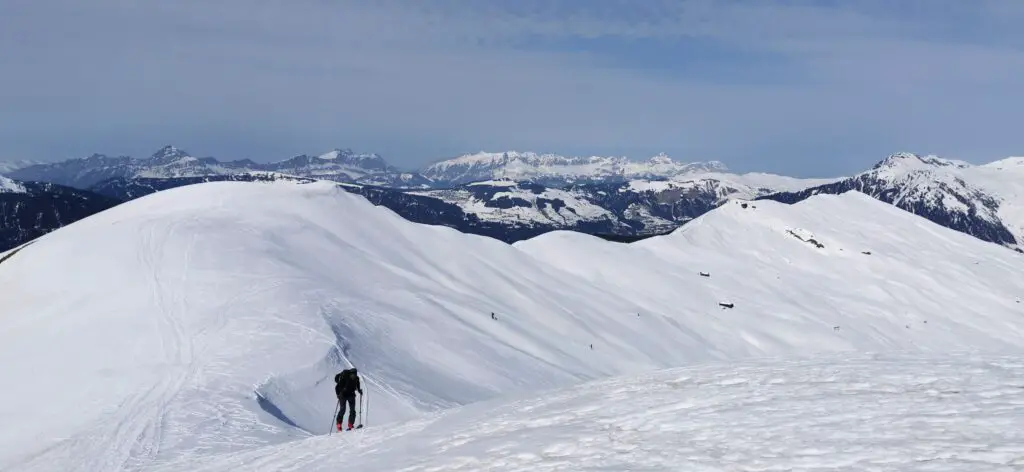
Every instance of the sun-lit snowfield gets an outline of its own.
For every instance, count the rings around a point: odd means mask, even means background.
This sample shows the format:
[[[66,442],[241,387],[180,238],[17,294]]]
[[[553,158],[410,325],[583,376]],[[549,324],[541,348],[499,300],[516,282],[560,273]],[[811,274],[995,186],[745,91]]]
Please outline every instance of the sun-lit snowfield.
[[[726,365],[707,365],[602,381],[510,401],[488,402],[450,410],[392,428],[369,429],[213,458],[185,460],[156,469],[204,472],[239,470],[264,471],[289,470],[316,471],[352,470],[383,471],[552,471],[556,470],[731,471],[1012,471],[1024,468],[1024,358],[958,354],[940,357],[913,355],[832,355],[813,360],[766,360]]]
[[[931,351],[938,365],[949,350],[968,349],[1019,354],[1024,343],[1023,260],[1011,251],[950,230],[861,195],[817,196],[792,207],[772,202],[732,203],[695,221],[671,235],[627,246],[560,232],[512,246],[448,229],[414,224],[327,183],[222,183],[182,187],[135,200],[47,235],[0,264],[0,379],[0,470],[120,470],[163,464],[188,464],[221,454],[265,454],[265,445],[301,454],[333,454],[339,438],[308,438],[328,432],[334,405],[331,377],[351,362],[360,368],[371,403],[368,428],[350,435],[384,439],[418,427],[422,414],[491,399],[495,404],[468,407],[464,425],[493,414],[472,408],[517,408],[500,397],[529,399],[539,391],[602,378],[711,361],[768,356],[805,356],[832,351]],[[436,449],[371,449],[360,460],[371,466],[384,454],[396,464],[455,460]],[[443,421],[430,427],[439,436],[460,434]],[[702,371],[731,375],[729,363]]]

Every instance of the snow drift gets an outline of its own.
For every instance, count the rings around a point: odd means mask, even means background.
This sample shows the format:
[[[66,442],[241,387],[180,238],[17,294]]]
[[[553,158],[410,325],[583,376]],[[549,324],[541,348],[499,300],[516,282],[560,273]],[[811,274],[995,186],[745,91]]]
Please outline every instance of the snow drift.
[[[793,207],[765,201],[744,209],[739,202],[708,214],[669,236],[629,246],[558,232],[515,247],[441,227],[417,225],[326,182],[220,183],[180,187],[129,202],[46,235],[0,264],[0,283],[8,295],[0,299],[0,419],[0,470],[118,470],[211,454],[241,451],[327,432],[334,403],[331,376],[352,363],[360,369],[373,405],[370,420],[375,425],[414,418],[431,411],[605,377],[711,360],[770,355],[804,355],[827,351],[906,349],[1018,349],[1022,341],[1020,260],[1001,249],[856,194],[813,198]]]
[[[186,459],[157,468],[153,472],[184,470],[195,472],[300,470],[309,472],[338,470],[437,471],[525,470],[542,472],[568,470],[722,471],[761,470],[861,472],[866,470],[960,472],[1016,471],[1024,467],[1024,436],[1018,427],[1024,420],[1024,365],[1019,356],[1006,357],[957,353],[939,358],[917,354],[843,354],[814,359],[748,361],[665,370],[638,376],[603,380],[523,398],[480,403],[433,414],[395,428],[370,429],[339,437],[323,437],[216,457]]]

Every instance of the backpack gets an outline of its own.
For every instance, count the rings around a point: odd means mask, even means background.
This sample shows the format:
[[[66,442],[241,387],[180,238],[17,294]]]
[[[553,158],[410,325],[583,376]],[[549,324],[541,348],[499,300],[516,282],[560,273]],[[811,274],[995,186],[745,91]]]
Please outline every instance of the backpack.
[[[336,384],[335,391],[338,395],[354,393],[358,384],[357,372],[355,368],[349,368],[335,375],[335,380]]]

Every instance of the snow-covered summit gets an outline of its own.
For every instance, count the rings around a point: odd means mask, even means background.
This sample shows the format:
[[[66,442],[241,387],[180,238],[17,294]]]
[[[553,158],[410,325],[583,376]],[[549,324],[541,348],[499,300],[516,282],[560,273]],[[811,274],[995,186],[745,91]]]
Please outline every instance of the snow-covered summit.
[[[454,185],[496,178],[507,178],[523,181],[531,181],[547,185],[600,181],[623,180],[638,178],[667,178],[696,172],[725,171],[725,165],[716,161],[701,163],[683,163],[675,161],[663,153],[644,161],[633,161],[625,157],[591,156],[566,156],[550,153],[508,151],[504,152],[481,152],[463,155],[431,164],[420,171],[423,175],[435,181],[443,181]]]
[[[149,163],[153,165],[166,165],[184,158],[188,158],[192,156],[186,151],[178,148],[172,145],[166,145],[148,158]]]
[[[358,153],[348,149],[336,149],[316,156],[304,155],[297,156],[290,159],[269,164],[263,167],[269,170],[292,171],[304,176],[327,175],[342,173],[349,175],[348,181],[357,181],[362,177],[368,174],[399,173],[395,169],[388,165],[380,155],[373,153]]]
[[[9,387],[0,390],[0,470],[123,470],[222,453],[248,453],[325,433],[335,404],[330,376],[351,363],[359,367],[372,406],[365,434],[391,423],[393,436],[429,414],[460,406],[605,378],[702,362],[766,356],[806,356],[829,352],[904,350],[941,353],[956,350],[1021,352],[1024,328],[1016,298],[1024,289],[1022,261],[993,246],[861,195],[817,196],[795,205],[734,200],[669,235],[631,244],[539,238],[513,246],[443,228],[414,224],[328,182],[277,181],[265,183],[205,183],[163,191],[118,206],[52,232],[0,263],[0,285],[9,291],[0,300],[0,376]],[[346,451],[345,444],[320,442],[309,445]]]
[[[351,149],[343,149],[337,148],[316,157],[321,160],[344,160],[353,164],[358,163],[363,165],[367,168],[375,168],[384,169],[388,166],[381,156],[375,153],[360,153],[356,152]]]
[[[919,155],[908,152],[901,152],[892,154],[872,167],[876,170],[887,170],[901,172],[932,168],[955,168],[962,169],[972,167],[972,164],[959,160],[946,159],[933,155]]]
[[[339,149],[335,149],[329,152],[319,155],[318,158],[324,160],[333,160],[338,158],[343,152]]]
[[[792,202],[820,193],[840,193],[852,190],[857,190],[943,225],[989,241],[1020,249],[1024,240],[1024,166],[1015,165],[1019,160],[1011,158],[983,165],[973,165],[966,162],[908,153],[897,153],[888,157],[869,170],[849,178],[799,191],[778,194],[766,197],[783,201]]]

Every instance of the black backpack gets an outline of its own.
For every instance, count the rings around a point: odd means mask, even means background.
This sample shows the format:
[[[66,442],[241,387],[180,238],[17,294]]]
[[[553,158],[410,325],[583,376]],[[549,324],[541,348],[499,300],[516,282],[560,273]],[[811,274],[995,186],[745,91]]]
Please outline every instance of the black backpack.
[[[358,384],[357,370],[354,368],[349,368],[335,375],[335,380],[336,384],[335,391],[337,395],[350,394],[355,392]]]

